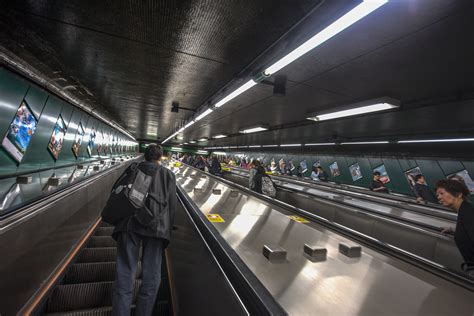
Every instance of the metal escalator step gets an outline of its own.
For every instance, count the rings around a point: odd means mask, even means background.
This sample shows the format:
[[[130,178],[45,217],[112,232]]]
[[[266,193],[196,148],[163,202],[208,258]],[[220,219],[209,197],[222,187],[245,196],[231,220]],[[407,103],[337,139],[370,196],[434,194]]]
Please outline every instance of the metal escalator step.
[[[112,296],[113,282],[84,283],[76,284],[58,285],[53,291],[47,305],[47,312],[64,312],[89,309],[108,306],[111,306],[112,300]],[[138,292],[138,290],[141,280],[135,280],[133,295],[133,302],[135,302]]]
[[[99,247],[95,248],[84,248],[79,255],[76,263],[81,263],[102,262],[109,262],[116,261],[117,251],[117,247]]]
[[[163,316],[167,315],[171,315],[170,305],[169,301],[164,300],[162,301],[157,301],[155,304],[155,306],[153,314],[155,315],[159,315]]]
[[[97,316],[111,316],[112,314],[112,306],[108,306],[104,307],[89,309],[81,310],[66,312],[52,313],[44,314],[44,316]],[[131,314],[133,316],[135,312],[135,306],[132,305]]]
[[[93,262],[91,263],[77,263],[71,266],[63,279],[62,284],[74,284],[79,283],[98,282],[113,281],[115,280],[116,262]],[[139,262],[137,269],[137,279],[141,272],[141,262]]]
[[[95,236],[111,236],[113,232],[114,228],[115,227],[99,227],[95,230],[94,235]]]
[[[87,245],[88,248],[105,247],[116,247],[116,241],[110,236],[92,236],[88,242]]]
[[[101,224],[100,222],[99,227],[114,227],[114,226],[103,221],[101,221]]]

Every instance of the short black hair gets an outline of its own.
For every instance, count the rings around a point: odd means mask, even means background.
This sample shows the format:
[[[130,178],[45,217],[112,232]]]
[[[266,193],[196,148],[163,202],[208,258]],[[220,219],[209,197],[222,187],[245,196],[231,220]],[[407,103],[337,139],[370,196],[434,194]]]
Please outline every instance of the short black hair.
[[[162,147],[158,145],[153,144],[146,147],[145,152],[145,160],[150,162],[153,161],[159,160],[163,154]]]
[[[466,185],[460,181],[448,179],[441,179],[443,180],[439,180],[436,184],[436,190],[440,188],[444,189],[449,193],[454,196],[461,194],[463,199],[467,199],[466,198],[470,193],[470,192]]]
[[[379,176],[382,174],[378,171],[374,171],[373,174],[375,176]]]
[[[415,182],[416,182],[420,179],[424,177],[422,174],[417,174],[414,178]]]

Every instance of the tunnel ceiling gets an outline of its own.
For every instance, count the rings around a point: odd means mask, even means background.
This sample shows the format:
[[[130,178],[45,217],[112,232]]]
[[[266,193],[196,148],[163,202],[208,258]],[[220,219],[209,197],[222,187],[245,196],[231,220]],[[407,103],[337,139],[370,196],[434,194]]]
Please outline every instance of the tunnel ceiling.
[[[12,1],[1,13],[1,50],[26,62],[43,73],[49,80],[123,125],[138,139],[162,140],[192,117],[192,112],[182,110],[178,113],[171,113],[171,102],[176,101],[183,107],[196,109],[210,101],[214,102],[307,39],[360,2],[343,0],[316,1]],[[265,144],[377,138],[396,138],[415,134],[472,135],[474,130],[473,103],[465,101],[474,98],[474,18],[474,2],[469,0],[394,0],[280,71],[288,79],[286,97],[273,96],[271,86],[259,84],[192,126],[170,144],[177,144],[221,134],[232,135],[227,138],[198,143],[203,146]],[[402,101],[402,109],[392,112],[317,123],[304,120],[311,112],[387,95]],[[271,131],[239,136],[239,129],[262,124],[269,125]]]

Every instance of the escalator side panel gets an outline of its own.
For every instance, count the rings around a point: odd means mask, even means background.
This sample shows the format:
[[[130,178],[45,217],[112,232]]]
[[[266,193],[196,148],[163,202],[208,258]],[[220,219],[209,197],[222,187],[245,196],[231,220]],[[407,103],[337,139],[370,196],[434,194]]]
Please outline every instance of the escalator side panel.
[[[173,232],[172,240],[168,250],[170,265],[170,277],[173,288],[173,305],[178,307],[174,314],[176,315],[243,315],[247,314],[235,294],[227,282],[225,277],[213,258],[211,253],[205,245],[200,236],[193,226],[182,205],[178,205],[175,220],[175,225],[177,229]]]

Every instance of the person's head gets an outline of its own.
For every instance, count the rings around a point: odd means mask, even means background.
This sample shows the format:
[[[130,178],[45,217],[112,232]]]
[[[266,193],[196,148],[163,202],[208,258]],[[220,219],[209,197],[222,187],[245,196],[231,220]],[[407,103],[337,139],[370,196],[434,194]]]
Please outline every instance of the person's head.
[[[374,180],[380,180],[381,174],[379,171],[375,171],[374,173],[373,171],[373,176]]]
[[[261,175],[265,174],[265,168],[263,166],[259,165],[255,168],[257,169],[257,174],[261,174]]]
[[[323,171],[323,168],[321,166],[317,166],[317,170],[321,172]]]
[[[426,183],[424,176],[421,174],[419,174],[414,177],[414,181],[417,183],[424,184]]]
[[[152,144],[145,148],[145,160],[149,162],[156,161],[158,161],[161,157],[163,153],[161,146]]]
[[[469,194],[469,189],[462,183],[458,181],[454,180],[449,180],[443,179],[436,182],[436,191],[437,197],[439,201],[442,205],[450,208],[456,210],[458,210],[462,202],[466,199]]]

